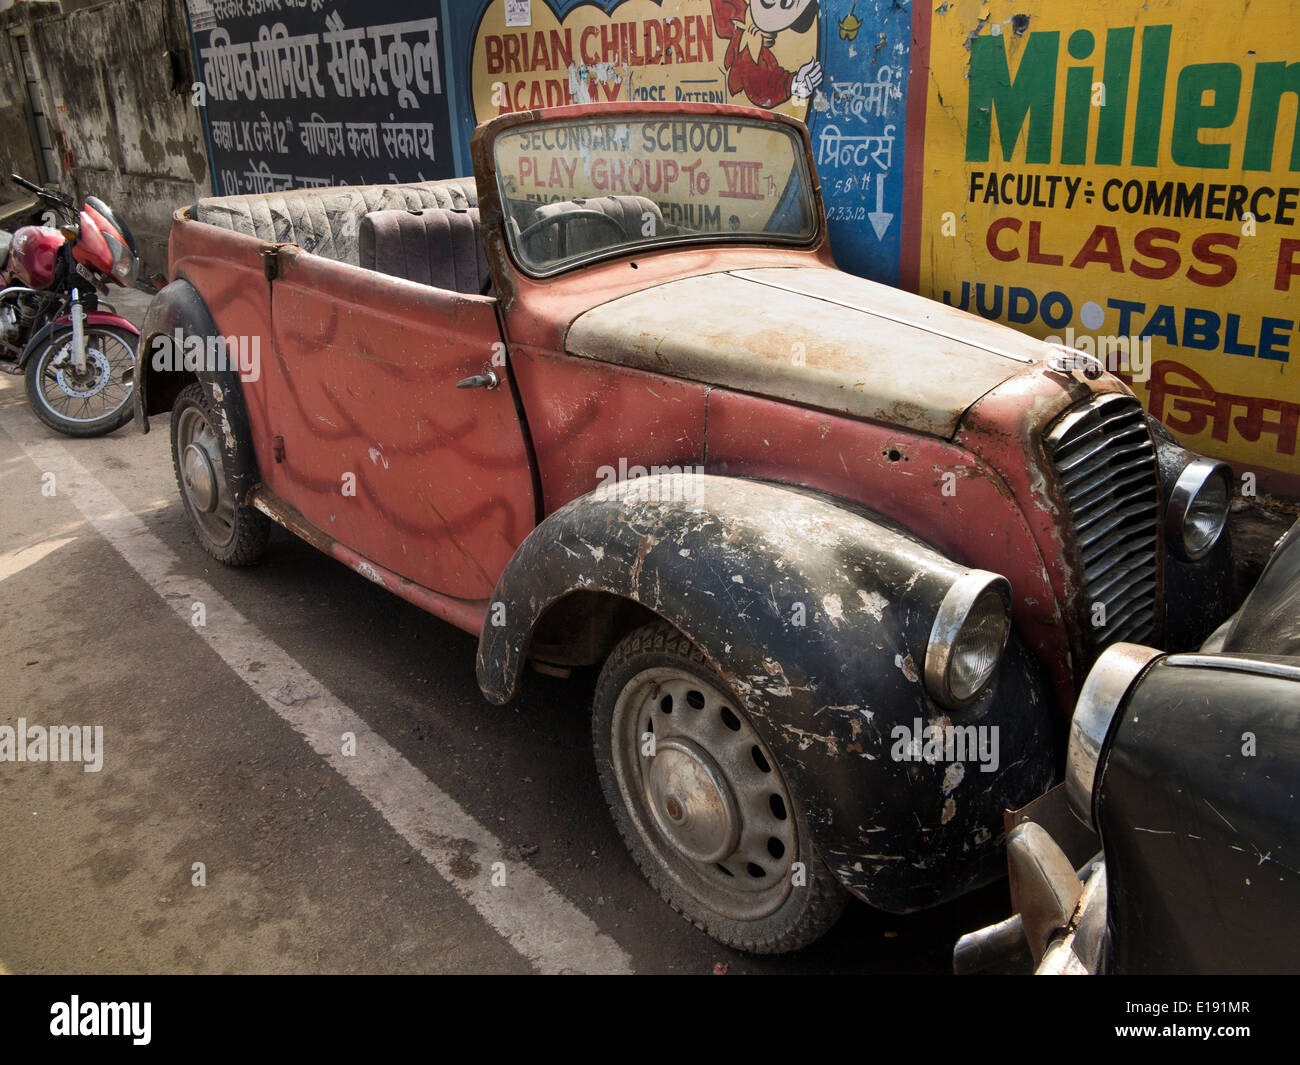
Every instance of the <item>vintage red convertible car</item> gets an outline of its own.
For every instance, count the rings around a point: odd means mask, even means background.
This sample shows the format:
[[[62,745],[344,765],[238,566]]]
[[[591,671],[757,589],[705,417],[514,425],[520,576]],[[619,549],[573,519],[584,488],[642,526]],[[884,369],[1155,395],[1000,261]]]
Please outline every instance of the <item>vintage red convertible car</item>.
[[[835,269],[806,128],[764,111],[724,106],[639,104],[573,107],[500,117],[474,134],[475,179],[211,198],[176,212],[170,245],[170,278],[145,319],[138,417],[171,411],[172,451],[182,497],[200,544],[224,563],[251,564],[265,547],[270,518],[405,599],[479,637],[478,681],[494,704],[515,697],[526,661],[550,671],[600,665],[592,718],[596,761],[609,805],[634,857],[671,906],[722,942],[755,952],[795,949],[829,928],[849,894],[894,913],[935,905],[1000,875],[1003,813],[1060,779],[1061,739],[1080,684],[1101,650],[1119,640],[1192,647],[1226,615],[1228,467],[1193,456],[1150,423],[1125,383],[1090,364],[996,324]]]

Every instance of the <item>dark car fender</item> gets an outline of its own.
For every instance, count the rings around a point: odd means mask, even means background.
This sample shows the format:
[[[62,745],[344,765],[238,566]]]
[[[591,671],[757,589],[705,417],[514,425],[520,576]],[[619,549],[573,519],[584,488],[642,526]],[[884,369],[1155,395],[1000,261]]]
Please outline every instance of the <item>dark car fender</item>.
[[[970,573],[904,531],[866,513],[795,488],[732,478],[667,474],[612,484],[556,510],[523,542],[498,583],[480,641],[477,676],[488,699],[501,704],[514,696],[539,618],[573,593],[601,593],[636,603],[675,626],[693,641],[735,693],[778,759],[804,809],[821,855],[851,892],[884,911],[904,912],[943,902],[1002,874],[1002,814],[1041,793],[1053,782],[1058,744],[1050,688],[1037,662],[1013,635],[994,681],[981,697],[962,711],[947,711],[929,697],[923,680],[925,651],[939,604],[956,579]],[[912,759],[898,728],[914,733],[932,726],[986,726],[1001,756],[997,770],[985,773],[974,761]]]
[[[1276,973],[1300,971],[1296,945],[1300,896],[1300,821],[1295,810],[1300,751],[1300,660],[1292,656],[1250,654],[1173,655],[1156,659],[1123,697],[1097,768],[1094,803],[1106,860],[1107,896],[1115,972],[1127,974],[1216,973]]]
[[[139,349],[135,398],[135,418],[142,432],[149,433],[149,416],[170,411],[177,395],[189,383],[200,381],[222,422],[220,435],[224,472],[233,498],[242,501],[260,480],[238,366],[210,366],[206,360],[186,360],[184,351],[176,352],[176,336],[208,339],[221,336],[200,294],[190,282],[182,278],[167,284],[152,300],[143,321]]]

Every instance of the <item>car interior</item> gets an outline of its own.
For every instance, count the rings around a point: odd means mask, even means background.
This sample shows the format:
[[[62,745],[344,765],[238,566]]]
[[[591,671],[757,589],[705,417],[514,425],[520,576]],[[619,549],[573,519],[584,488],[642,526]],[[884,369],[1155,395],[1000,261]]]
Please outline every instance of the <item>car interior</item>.
[[[201,198],[190,210],[191,218],[270,242],[295,244],[310,253],[448,291],[474,295],[491,293],[491,282],[483,247],[475,181],[470,177],[431,182],[300,190],[254,195]],[[567,200],[536,206],[527,225],[521,227],[516,219],[525,212],[515,211],[510,221],[526,257],[539,264],[585,256],[616,243],[625,244],[647,240],[647,234],[663,235],[667,229],[658,204],[646,197],[627,195]]]

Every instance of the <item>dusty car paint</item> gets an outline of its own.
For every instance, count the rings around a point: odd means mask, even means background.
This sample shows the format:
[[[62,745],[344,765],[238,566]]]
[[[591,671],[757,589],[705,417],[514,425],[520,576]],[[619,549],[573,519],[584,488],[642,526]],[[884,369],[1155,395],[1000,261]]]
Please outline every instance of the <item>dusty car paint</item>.
[[[1239,612],[1227,623],[1219,647],[1226,652],[1249,651],[1255,653],[1300,657],[1300,521],[1278,542],[1267,566]]]
[[[1169,656],[1156,661],[1134,687],[1101,771],[1097,787],[1098,828],[1105,850],[1114,971],[1124,973],[1296,972],[1295,922],[1300,903],[1300,829],[1295,792],[1300,773],[1300,730],[1297,726],[1300,674],[1295,658],[1252,655],[1233,669],[1229,658],[1213,656]],[[1286,667],[1290,679],[1266,673],[1270,661]]]
[[[478,661],[479,684],[492,702],[506,702],[514,695],[536,622],[572,594],[628,599],[676,625],[699,647],[738,696],[785,767],[824,857],[850,891],[879,908],[901,913],[934,904],[990,880],[1001,868],[1001,813],[1046,787],[1055,772],[1056,746],[1048,685],[1036,660],[1014,639],[993,687],[960,713],[944,711],[929,698],[918,675],[938,600],[964,570],[912,536],[844,505],[797,489],[711,475],[670,474],[621,482],[577,499],[550,516],[527,540],[496,591],[505,624],[484,627]],[[997,726],[1006,756],[1018,762],[1016,773],[984,773],[974,764],[898,760],[891,757],[894,727],[920,720],[938,725]]]
[[[454,383],[487,365],[501,339],[492,298],[447,292],[306,254],[291,253],[283,278],[274,285],[273,358],[266,360],[264,389],[275,435],[283,437],[286,491],[308,522],[357,549],[370,560],[436,592],[459,599],[485,599],[519,543],[535,523],[532,476],[510,385],[491,391],[458,391]],[[341,478],[353,473],[355,496],[344,496]],[[375,278],[373,285],[357,284],[357,273]]]
[[[237,387],[246,404],[248,438],[236,495],[366,577],[479,637],[479,682],[493,701],[511,698],[528,655],[545,665],[596,664],[631,627],[662,616],[686,634],[733,688],[786,768],[827,860],[850,891],[886,909],[909,910],[947,899],[997,874],[1002,810],[1038,794],[1054,777],[1059,726],[1095,653],[1080,597],[1081,575],[1043,438],[1071,407],[1097,395],[1130,395],[1119,380],[1042,366],[1051,349],[978,319],[837,274],[821,228],[804,247],[714,244],[632,251],[539,281],[518,271],[508,256],[484,130],[475,135],[479,210],[496,297],[444,292],[221,229],[178,212],[171,247],[176,292],[145,325],[266,337],[262,375]],[[992,687],[960,713],[941,710],[923,687],[925,643],[944,589],[972,569],[1004,575],[1011,584],[1014,633]],[[893,723],[996,724],[1017,762],[989,779],[965,765],[898,762],[882,746]],[[648,487],[703,482],[702,501],[643,497]],[[163,409],[170,388],[154,379],[140,389],[144,414]],[[782,337],[805,348],[775,382]],[[499,385],[460,391],[454,384],[492,368]],[[709,307],[733,300],[727,322],[710,325]],[[795,626],[785,603],[801,603],[810,621]],[[498,131],[538,117],[516,114],[492,126]],[[746,349],[770,361],[740,366]],[[355,494],[346,498],[339,478],[350,473]],[[770,320],[742,310],[771,304]],[[658,110],[721,113],[703,105]]]
[[[1031,357],[1009,358],[968,341],[945,340],[919,323],[925,300],[843,275],[836,271],[796,268],[699,275],[637,292],[588,311],[574,321],[565,340],[568,353],[799,403],[942,437],[950,437],[969,404],[1032,361]],[[825,277],[838,283],[838,297],[806,295],[796,289]],[[885,317],[860,308],[875,303],[899,313]]]

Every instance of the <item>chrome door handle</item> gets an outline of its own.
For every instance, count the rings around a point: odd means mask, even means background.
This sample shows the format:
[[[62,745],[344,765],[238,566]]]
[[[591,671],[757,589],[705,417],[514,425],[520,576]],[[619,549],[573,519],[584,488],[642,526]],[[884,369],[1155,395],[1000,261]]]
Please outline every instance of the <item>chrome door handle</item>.
[[[496,372],[487,368],[484,373],[465,378],[457,382],[456,389],[485,388],[489,390],[497,388],[500,383],[500,379]]]

